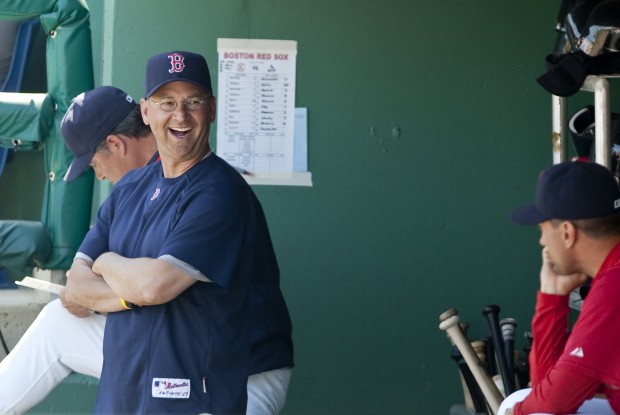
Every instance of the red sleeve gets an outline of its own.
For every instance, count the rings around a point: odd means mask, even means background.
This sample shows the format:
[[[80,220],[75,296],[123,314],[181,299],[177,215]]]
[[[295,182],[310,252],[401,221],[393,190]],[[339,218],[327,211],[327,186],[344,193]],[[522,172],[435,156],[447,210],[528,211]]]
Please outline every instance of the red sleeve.
[[[533,340],[532,349],[529,356],[531,385],[534,387],[550,372],[562,353],[568,337],[568,317],[569,313],[568,296],[551,295],[538,292],[537,296],[536,309],[532,324],[532,330]]]
[[[557,414],[574,413],[586,399],[592,398],[601,386],[600,380],[588,377],[567,367],[558,368],[554,366],[562,354],[568,337],[568,317],[569,311],[568,296],[549,295],[539,292],[537,296],[536,310],[532,323],[533,344],[530,356],[530,371],[532,391],[524,401],[514,406],[514,415],[522,415],[534,413],[553,413]]]
[[[515,405],[514,410],[514,415],[523,415],[535,413],[546,413],[561,414],[576,413],[577,410],[585,400],[592,398],[601,386],[600,380],[585,376],[581,373],[567,368],[556,368],[552,369],[532,390],[525,400]]]

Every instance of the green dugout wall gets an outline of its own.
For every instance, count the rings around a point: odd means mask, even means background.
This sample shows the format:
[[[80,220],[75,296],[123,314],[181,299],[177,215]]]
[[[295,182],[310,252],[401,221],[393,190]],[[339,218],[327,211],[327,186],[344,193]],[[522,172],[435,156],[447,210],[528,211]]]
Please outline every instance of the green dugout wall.
[[[551,163],[551,98],[534,80],[544,72],[544,57],[552,51],[556,36],[553,25],[561,2],[390,0],[386,1],[222,0],[89,0],[96,84],[111,83],[139,98],[143,93],[144,64],[149,56],[166,50],[185,49],[203,53],[215,70],[217,38],[285,39],[298,41],[296,106],[308,108],[309,164],[314,187],[254,186],[266,212],[281,267],[283,289],[292,313],[297,362],[284,414],[447,414],[451,405],[464,401],[446,335],[438,329],[438,315],[453,306],[470,325],[471,338],[489,336],[481,308],[489,304],[499,304],[502,316],[518,319],[517,347],[523,346],[522,331],[529,328],[538,283],[539,253],[537,228],[516,228],[508,221],[509,210],[532,199],[538,171]],[[569,116],[592,98],[582,91],[568,101]]]

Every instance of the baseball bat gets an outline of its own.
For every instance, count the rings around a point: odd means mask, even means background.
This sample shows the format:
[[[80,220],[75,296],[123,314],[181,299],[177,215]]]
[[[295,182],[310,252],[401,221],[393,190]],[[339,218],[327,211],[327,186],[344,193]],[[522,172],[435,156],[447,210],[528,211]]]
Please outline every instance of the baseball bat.
[[[512,383],[513,393],[516,389],[515,374],[515,351],[514,344],[515,334],[517,323],[516,319],[512,318],[505,318],[500,320],[500,324],[504,347],[504,352],[506,357],[507,365],[508,375]]]
[[[529,356],[532,346],[533,341],[533,337],[531,331],[524,331],[524,337],[527,343],[522,347],[523,355],[521,359],[517,364],[517,372],[522,389],[523,388],[528,387],[530,382]]]
[[[531,347],[533,343],[533,336],[531,331],[526,331],[525,330],[524,335],[525,340],[526,338],[527,344],[531,349]]]
[[[504,390],[504,395],[507,396],[514,392],[514,381],[510,383],[510,376],[504,351],[503,342],[500,331],[499,322],[499,317],[500,307],[496,305],[488,305],[483,308],[483,313],[486,317],[488,322],[495,350],[495,352]]]
[[[480,361],[483,368],[487,369],[486,371],[487,375],[491,376],[488,371],[487,360],[485,350],[485,345],[484,341],[480,340],[475,340],[470,343]],[[488,405],[486,405],[486,399],[485,401],[485,411],[487,411],[482,413],[489,415]],[[481,390],[478,384],[479,393],[484,397]]]
[[[439,328],[447,333],[458,348],[471,371],[483,394],[492,413],[496,415],[503,398],[501,393],[488,375],[470,343],[466,339],[459,326],[459,317],[455,310],[451,309],[441,315]]]
[[[486,360],[485,345],[483,341],[481,340],[477,340],[471,342],[472,347],[476,353],[481,362],[486,365]]]
[[[464,403],[467,408],[474,411],[474,405],[470,391],[471,389],[467,384],[467,383],[461,370],[460,378],[463,390],[464,396]],[[455,308],[450,308],[445,312],[440,315],[440,321],[449,317],[456,315],[457,311]],[[460,328],[465,337],[467,336],[468,324],[462,322],[458,324]],[[448,333],[447,337],[454,349],[456,345]],[[451,353],[451,356],[454,360],[454,357]],[[457,366],[459,363],[457,360]],[[461,357],[462,360],[462,354]]]
[[[522,359],[517,361],[515,366],[515,370],[519,385],[520,388],[527,388],[529,383],[529,370],[527,360]]]
[[[487,370],[491,377],[497,374],[497,371],[495,357],[495,352],[492,337],[488,336],[482,339],[485,345],[485,350]]]
[[[487,412],[486,400],[470,369],[463,357],[457,346],[453,344],[451,354],[451,358],[456,362],[462,376],[466,390],[465,391],[465,400],[467,404],[468,393],[474,410],[476,414],[483,414]]]

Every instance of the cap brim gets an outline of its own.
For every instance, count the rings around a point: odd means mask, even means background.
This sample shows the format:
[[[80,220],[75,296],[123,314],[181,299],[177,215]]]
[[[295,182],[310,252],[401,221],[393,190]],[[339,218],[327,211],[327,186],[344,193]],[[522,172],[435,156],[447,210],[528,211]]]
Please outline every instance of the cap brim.
[[[551,67],[548,72],[537,78],[538,83],[549,92],[557,96],[566,97],[573,95],[579,91],[588,75],[586,66],[580,58],[572,54],[563,56],[551,63]]]
[[[510,219],[515,223],[519,225],[536,225],[546,221],[550,219],[543,214],[538,211],[534,203],[518,208],[512,211],[510,215]]]
[[[206,88],[204,84],[195,81],[190,79],[176,78],[171,78],[157,84],[150,89],[145,95],[145,99],[149,98],[161,87],[169,83],[179,81],[191,83],[198,86],[206,92],[211,94],[213,93],[211,89]]]
[[[80,156],[74,158],[69,167],[64,177],[64,182],[70,182],[76,179],[88,168],[94,154],[94,150]]]

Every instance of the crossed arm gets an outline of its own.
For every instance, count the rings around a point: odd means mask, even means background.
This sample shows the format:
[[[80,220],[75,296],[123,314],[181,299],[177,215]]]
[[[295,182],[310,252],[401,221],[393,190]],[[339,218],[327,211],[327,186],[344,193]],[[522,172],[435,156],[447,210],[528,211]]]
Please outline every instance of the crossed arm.
[[[90,315],[89,309],[103,313],[121,311],[125,309],[121,303],[120,299],[142,306],[161,304],[169,302],[198,280],[178,268],[161,259],[145,258],[127,258],[111,252],[103,253],[91,266],[89,261],[79,258],[75,259],[68,274],[67,284],[60,296],[64,306],[72,313],[78,316]]]

